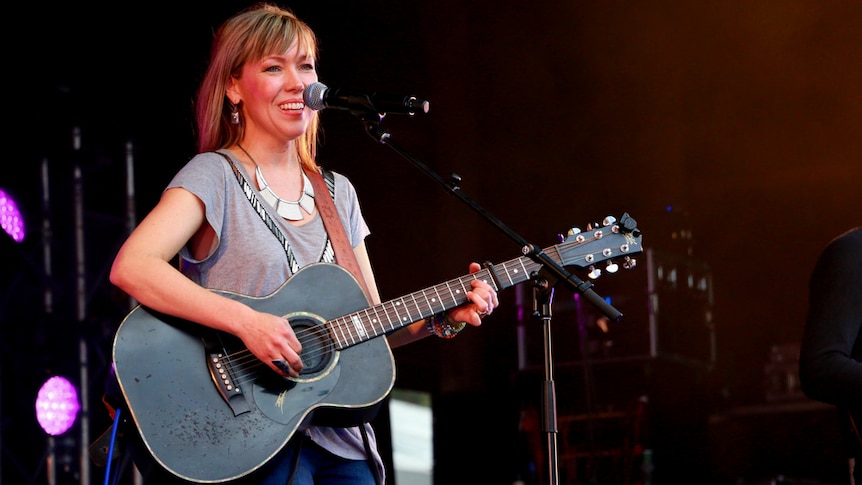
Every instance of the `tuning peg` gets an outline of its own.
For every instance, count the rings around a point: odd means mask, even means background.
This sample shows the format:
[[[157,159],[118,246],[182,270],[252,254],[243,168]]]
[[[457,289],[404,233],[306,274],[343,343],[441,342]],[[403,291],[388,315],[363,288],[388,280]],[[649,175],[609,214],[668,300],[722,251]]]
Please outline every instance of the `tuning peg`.
[[[587,274],[588,277],[592,279],[597,279],[601,274],[601,270],[592,265],[589,268],[590,270]]]
[[[586,239],[581,230],[576,227],[572,227],[567,233],[567,239],[571,239],[575,242],[581,243],[585,241]]]
[[[631,269],[635,267],[637,263],[636,259],[626,256],[624,259],[623,266],[626,270]]]
[[[619,268],[618,264],[610,260],[609,260],[606,267],[606,271],[613,274],[617,272]]]
[[[616,223],[617,219],[612,216],[608,216],[603,219],[602,224],[603,226],[607,227],[612,225]]]

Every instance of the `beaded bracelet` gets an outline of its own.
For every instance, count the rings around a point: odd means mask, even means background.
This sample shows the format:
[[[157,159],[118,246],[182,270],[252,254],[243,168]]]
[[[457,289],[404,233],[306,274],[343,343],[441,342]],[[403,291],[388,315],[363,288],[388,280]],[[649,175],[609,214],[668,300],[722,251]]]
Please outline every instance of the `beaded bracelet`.
[[[442,312],[429,317],[426,321],[426,327],[429,332],[441,338],[450,339],[454,337],[466,327],[467,323],[465,322],[453,322],[447,312]]]

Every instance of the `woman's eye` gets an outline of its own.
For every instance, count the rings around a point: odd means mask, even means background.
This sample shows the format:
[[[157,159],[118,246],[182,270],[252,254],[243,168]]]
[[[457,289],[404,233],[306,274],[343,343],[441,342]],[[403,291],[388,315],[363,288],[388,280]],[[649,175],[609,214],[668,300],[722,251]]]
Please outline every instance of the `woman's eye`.
[[[307,64],[301,64],[300,67],[301,70],[310,71],[314,71],[315,69],[314,65],[310,63],[305,63]]]
[[[280,66],[276,65],[274,65],[266,68],[265,71],[270,72],[276,72],[280,70],[281,69]]]

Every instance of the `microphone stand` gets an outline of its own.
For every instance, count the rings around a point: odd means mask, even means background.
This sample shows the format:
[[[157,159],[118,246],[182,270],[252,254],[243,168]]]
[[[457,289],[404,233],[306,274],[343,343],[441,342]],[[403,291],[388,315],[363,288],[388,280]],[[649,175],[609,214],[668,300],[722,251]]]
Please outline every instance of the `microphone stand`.
[[[542,269],[532,275],[534,286],[534,317],[542,320],[544,329],[544,379],[542,396],[543,404],[543,425],[547,438],[550,485],[559,484],[557,440],[556,397],[553,376],[553,360],[551,332],[551,308],[553,289],[558,281],[563,281],[567,286],[581,295],[612,321],[617,322],[622,318],[622,313],[607,302],[592,289],[592,283],[580,279],[559,265],[540,249],[523,238],[465,194],[458,185],[461,179],[458,175],[453,173],[450,180],[446,181],[422,162],[407,153],[391,140],[391,134],[380,125],[386,113],[377,113],[372,107],[351,107],[350,112],[361,120],[364,126],[367,134],[379,143],[385,145],[418,168],[442,186],[451,194],[463,202],[514,241],[520,246],[523,254],[541,265]]]

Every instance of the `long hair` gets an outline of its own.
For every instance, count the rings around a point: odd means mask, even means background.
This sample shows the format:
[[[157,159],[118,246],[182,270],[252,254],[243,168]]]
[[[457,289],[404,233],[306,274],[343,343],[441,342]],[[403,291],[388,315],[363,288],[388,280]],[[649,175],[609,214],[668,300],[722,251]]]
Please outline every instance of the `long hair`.
[[[223,23],[216,32],[211,49],[209,64],[198,92],[196,104],[197,146],[201,153],[231,146],[241,140],[246,125],[243,118],[238,125],[231,123],[231,104],[226,95],[226,88],[231,77],[238,75],[246,62],[253,62],[271,54],[286,52],[294,42],[298,41],[299,47],[307,51],[310,58],[316,60],[318,50],[316,36],[309,26],[287,10],[268,3],[260,3],[233,16]],[[315,158],[318,137],[319,117],[315,112],[306,131],[295,142],[297,154],[303,166],[310,169],[318,169]]]

